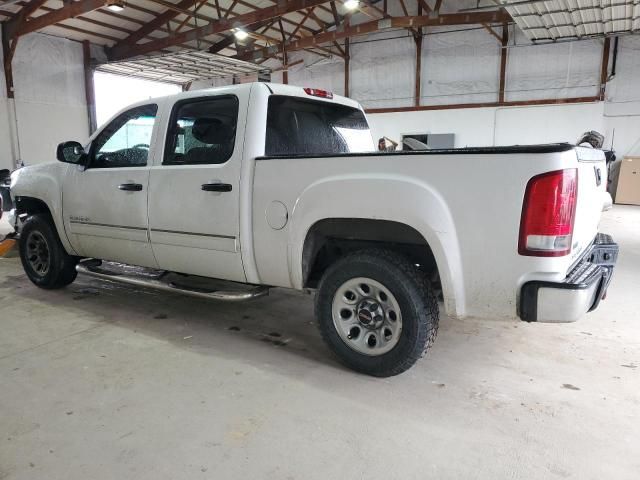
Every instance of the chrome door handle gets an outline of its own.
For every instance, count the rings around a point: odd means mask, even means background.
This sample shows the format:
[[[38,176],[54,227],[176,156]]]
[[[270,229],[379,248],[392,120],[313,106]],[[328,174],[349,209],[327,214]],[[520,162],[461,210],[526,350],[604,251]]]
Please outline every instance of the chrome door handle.
[[[203,191],[216,192],[228,192],[232,191],[232,186],[231,184],[221,183],[208,183],[202,185],[201,188]]]
[[[143,187],[141,184],[133,183],[126,183],[124,184],[120,184],[118,187],[119,190],[126,191],[142,191]]]

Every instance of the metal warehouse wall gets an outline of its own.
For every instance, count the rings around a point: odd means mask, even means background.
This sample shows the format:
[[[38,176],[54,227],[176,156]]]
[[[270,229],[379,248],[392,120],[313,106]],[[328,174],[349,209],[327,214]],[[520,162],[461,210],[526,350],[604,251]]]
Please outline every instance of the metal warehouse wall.
[[[594,128],[607,136],[607,148],[612,144],[620,156],[640,153],[640,36],[620,36],[616,74],[607,84],[606,101],[597,103],[516,107],[497,107],[372,114],[369,118],[376,138],[383,135],[399,140],[404,133],[456,133],[456,146],[474,146],[563,141],[574,142],[580,133]],[[428,35],[423,39],[421,105],[432,106],[452,104],[494,102],[498,101],[500,49],[497,39],[481,28]],[[598,91],[603,39],[543,45],[529,45],[525,38],[511,27],[515,43],[510,42],[506,79],[505,101],[518,101],[596,96]],[[415,43],[404,32],[396,31],[353,39],[352,48],[350,96],[361,102],[365,108],[412,107],[415,76]],[[306,52],[292,52],[290,56],[290,64],[301,59],[305,62],[289,69],[289,83],[327,89],[339,94],[344,92],[344,61],[338,57],[326,59]],[[273,81],[282,81],[281,72],[272,75]],[[269,65],[278,69],[278,63],[271,61]]]
[[[27,165],[55,160],[55,148],[61,141],[74,139],[83,142],[88,136],[88,126],[87,111],[84,88],[84,78],[82,45],[77,42],[41,34],[31,34],[20,39],[13,62],[15,93],[15,100],[7,99],[3,75],[0,76],[0,168],[11,168],[17,158]],[[12,129],[14,114],[17,127],[17,136]]]

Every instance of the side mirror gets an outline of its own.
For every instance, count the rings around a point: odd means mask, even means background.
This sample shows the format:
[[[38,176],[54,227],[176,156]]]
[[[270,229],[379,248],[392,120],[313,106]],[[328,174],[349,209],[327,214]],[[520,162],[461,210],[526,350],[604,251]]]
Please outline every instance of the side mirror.
[[[78,142],[74,141],[68,141],[59,144],[57,148],[56,155],[59,161],[67,163],[83,165],[85,162],[87,156],[82,145]]]

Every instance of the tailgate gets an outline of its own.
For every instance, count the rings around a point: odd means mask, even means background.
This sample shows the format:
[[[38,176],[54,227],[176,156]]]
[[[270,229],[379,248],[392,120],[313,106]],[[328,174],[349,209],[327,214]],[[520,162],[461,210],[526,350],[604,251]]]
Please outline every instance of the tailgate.
[[[597,233],[601,214],[606,205],[610,205],[610,197],[606,189],[607,183],[607,173],[604,153],[600,150],[582,147],[575,147],[578,163],[578,193],[571,254],[573,260],[577,260],[585,250],[593,241]]]

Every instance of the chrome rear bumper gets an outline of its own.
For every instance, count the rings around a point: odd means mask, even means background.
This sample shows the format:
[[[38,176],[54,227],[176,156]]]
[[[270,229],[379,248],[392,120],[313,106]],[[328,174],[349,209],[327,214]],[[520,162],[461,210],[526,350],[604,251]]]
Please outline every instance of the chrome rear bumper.
[[[609,235],[599,233],[590,249],[574,267],[563,282],[531,281],[523,285],[520,296],[520,318],[529,322],[551,322],[556,323],[576,321],[586,313],[595,309],[604,298],[611,279],[618,254],[618,246]]]

